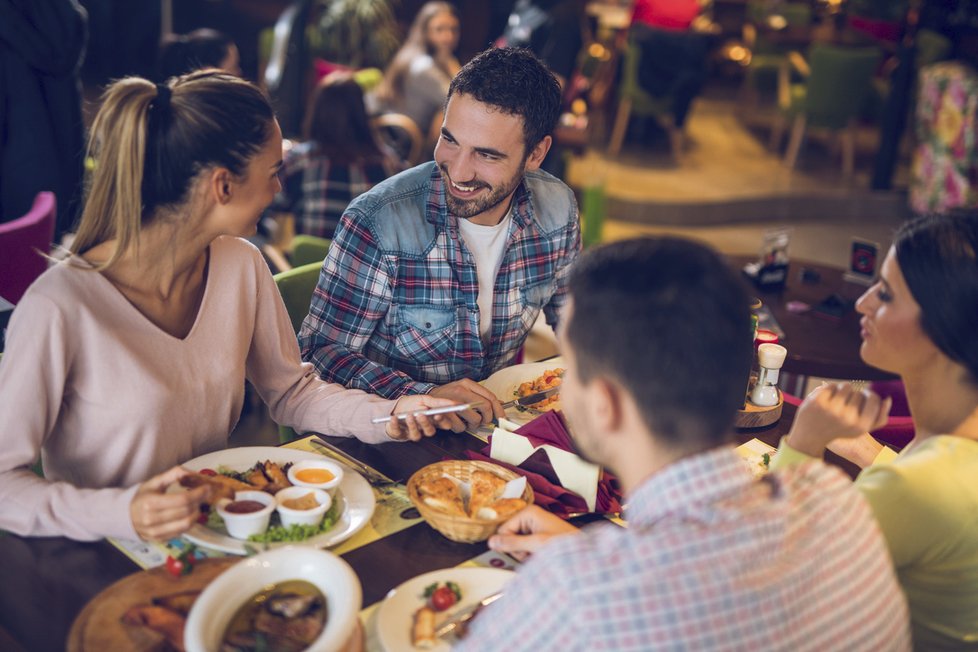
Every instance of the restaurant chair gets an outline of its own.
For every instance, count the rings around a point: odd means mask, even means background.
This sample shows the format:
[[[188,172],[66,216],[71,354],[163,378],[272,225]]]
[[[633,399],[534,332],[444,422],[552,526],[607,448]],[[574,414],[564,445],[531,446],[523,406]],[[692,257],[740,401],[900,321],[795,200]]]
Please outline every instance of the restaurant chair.
[[[741,89],[741,97],[745,106],[755,106],[757,102],[758,88],[767,77],[772,85],[777,81],[778,70],[787,57],[791,46],[780,41],[778,37],[790,31],[795,32],[809,28],[812,22],[812,8],[809,3],[791,2],[780,4],[773,10],[768,8],[771,3],[766,0],[750,0],[747,5],[747,20],[742,29],[742,38],[745,48],[749,51]],[[776,29],[771,24],[776,21],[780,28]]]
[[[308,314],[312,296],[317,285],[322,262],[320,261],[300,266],[274,275],[274,279],[282,297],[295,333],[298,334],[305,316]],[[279,425],[279,436],[282,443],[294,440],[298,435],[292,428]]]
[[[641,63],[641,49],[629,38],[624,46],[621,76],[619,84],[618,105],[607,154],[615,157],[619,154],[629,125],[629,121],[633,114],[655,118],[667,132],[673,157],[678,161],[682,148],[682,132],[675,124],[672,115],[672,97],[655,97],[643,90],[638,80],[638,73]]]
[[[881,56],[877,47],[848,47],[823,44],[813,45],[808,61],[798,52],[791,52],[779,70],[778,109],[771,136],[771,148],[779,149],[787,119],[792,121],[791,137],[783,160],[785,167],[794,168],[807,127],[825,128],[841,134],[844,178],[851,177],[854,168],[856,121],[870,91],[872,78]],[[802,83],[792,83],[791,76],[793,71],[805,78]]]
[[[413,167],[421,162],[422,149],[424,145],[425,137],[418,125],[407,115],[396,113],[385,113],[372,118],[371,122],[381,141],[391,149],[406,167]]]
[[[299,234],[292,238],[290,260],[293,267],[300,267],[314,262],[322,265],[331,243],[330,239],[304,234]]]
[[[44,191],[37,194],[30,211],[21,217],[0,225],[0,296],[16,305],[32,282],[46,270],[49,260],[45,257],[50,253],[52,240],[54,234],[56,210],[56,199],[53,192]]]

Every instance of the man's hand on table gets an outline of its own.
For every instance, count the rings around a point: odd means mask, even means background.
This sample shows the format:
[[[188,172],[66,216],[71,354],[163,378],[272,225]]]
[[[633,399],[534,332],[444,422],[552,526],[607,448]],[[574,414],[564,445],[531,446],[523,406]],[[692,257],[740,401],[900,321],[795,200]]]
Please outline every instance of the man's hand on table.
[[[166,493],[169,486],[190,472],[177,465],[141,484],[130,505],[130,515],[135,530],[141,539],[148,541],[165,541],[183,533],[196,523],[200,515],[200,506],[210,496],[210,490],[207,484],[184,492]]]
[[[471,379],[464,379],[436,387],[428,395],[451,399],[457,403],[474,403],[473,409],[456,414],[449,415],[452,424],[449,428],[455,432],[464,431],[470,427],[474,428],[491,423],[495,419],[505,417],[505,412],[499,399],[489,390]]]
[[[531,505],[517,513],[510,519],[501,525],[497,533],[489,538],[488,545],[494,551],[507,553],[521,561],[541,548],[554,538],[579,533],[579,529],[557,516],[535,505]]]
[[[886,424],[892,402],[890,398],[883,399],[868,389],[858,390],[850,383],[830,383],[816,389],[799,406],[787,439],[788,446],[813,457],[822,457],[827,446],[847,459],[858,450],[860,459],[865,458],[871,445],[867,442],[868,432],[879,428]],[[836,440],[841,438],[855,440],[852,445]],[[859,460],[851,459],[859,465]]]
[[[414,413],[433,408],[446,407],[457,404],[454,400],[433,397],[429,395],[410,395],[401,397],[395,405],[392,414],[408,414],[405,419],[391,419],[386,426],[386,432],[391,439],[418,441],[424,437],[429,437],[434,435],[438,429],[453,429],[452,414],[447,414],[430,416],[420,415],[415,416]]]

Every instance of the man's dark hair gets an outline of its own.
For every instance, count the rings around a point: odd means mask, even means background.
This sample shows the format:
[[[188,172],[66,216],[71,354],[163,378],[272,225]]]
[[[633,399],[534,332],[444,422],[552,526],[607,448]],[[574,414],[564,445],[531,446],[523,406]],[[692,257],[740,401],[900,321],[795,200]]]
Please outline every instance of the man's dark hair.
[[[673,237],[649,237],[607,244],[582,255],[572,270],[568,288],[574,305],[565,333],[574,353],[582,384],[598,376],[610,377],[631,392],[648,427],[666,444],[684,450],[703,450],[726,442],[737,409],[743,405],[753,353],[748,297],[740,280],[717,253],[702,245]]]
[[[552,133],[556,126],[560,114],[561,92],[557,79],[539,59],[529,50],[518,48],[494,48],[482,52],[466,64],[451,82],[448,94],[448,101],[455,93],[468,95],[507,114],[519,116],[523,121],[524,142],[527,154],[546,136]]]

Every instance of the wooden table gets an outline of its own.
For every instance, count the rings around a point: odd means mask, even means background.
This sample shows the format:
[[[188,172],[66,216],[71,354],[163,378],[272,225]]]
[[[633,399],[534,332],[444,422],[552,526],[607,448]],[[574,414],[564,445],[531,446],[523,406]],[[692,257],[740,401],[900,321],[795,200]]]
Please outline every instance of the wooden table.
[[[813,307],[833,294],[852,303],[868,288],[861,285],[843,280],[843,270],[793,258],[790,263],[786,285],[782,290],[764,292],[752,287],[754,294],[768,307],[785,334],[781,342],[789,351],[782,371],[799,376],[814,376],[848,380],[890,380],[897,376],[865,364],[858,355],[861,344],[859,320],[861,316],[853,308],[846,311],[838,321],[822,317],[813,312],[793,312],[787,308],[793,302],[801,302]],[[755,258],[743,256],[730,256],[731,264],[739,268]]]
[[[0,533],[0,635],[0,643],[11,640],[31,652],[62,651],[72,623],[85,604],[103,589],[122,577],[138,571],[138,567],[113,546],[105,541],[83,543],[61,538],[26,538]],[[402,582],[425,572],[455,566],[486,551],[485,544],[460,544],[447,540],[423,522],[348,553],[343,558],[356,570],[363,587],[363,605],[367,606],[382,599],[390,590]],[[442,433],[416,444],[391,443],[371,446],[353,439],[328,438],[348,453],[399,481],[405,482],[416,469],[447,457],[460,457],[468,449],[479,450],[484,443],[467,434]],[[786,405],[780,422],[764,430],[738,433],[738,444],[755,437],[776,446],[781,436],[786,433],[794,414],[794,407]],[[595,516],[578,521],[585,524]]]

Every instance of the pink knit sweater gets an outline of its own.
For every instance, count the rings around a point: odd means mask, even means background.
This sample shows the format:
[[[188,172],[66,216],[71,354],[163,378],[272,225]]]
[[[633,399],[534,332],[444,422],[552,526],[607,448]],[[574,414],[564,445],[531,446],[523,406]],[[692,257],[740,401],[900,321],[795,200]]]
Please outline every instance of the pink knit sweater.
[[[391,413],[394,402],[319,380],[311,365],[301,363],[289,317],[264,260],[253,246],[239,238],[223,237],[212,242],[207,284],[195,324],[184,340],[173,337],[145,318],[109,281],[77,257],[52,267],[35,282],[13,312],[0,369],[0,528],[22,535],[59,536],[88,540],[109,536],[136,539],[128,508],[138,484],[156,474],[199,455],[226,447],[227,439],[241,412],[246,378],[254,384],[277,423],[374,442],[388,441],[382,425],[371,425],[370,418]],[[43,480],[28,469],[40,452],[45,470]]]

